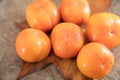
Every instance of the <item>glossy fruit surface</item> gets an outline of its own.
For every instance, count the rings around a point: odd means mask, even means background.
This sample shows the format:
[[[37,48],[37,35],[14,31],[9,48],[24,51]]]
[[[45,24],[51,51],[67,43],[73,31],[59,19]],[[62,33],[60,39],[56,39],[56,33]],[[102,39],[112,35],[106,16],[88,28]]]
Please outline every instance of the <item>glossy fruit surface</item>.
[[[57,25],[56,25],[54,29],[52,30],[51,37],[52,46],[54,51],[57,56],[64,58],[71,58],[76,56],[83,45],[84,43],[84,37],[83,32],[79,26],[75,24],[71,23],[61,23]]]
[[[119,45],[120,45],[120,17],[116,16],[115,14],[109,13],[97,13],[93,15],[89,18],[89,19],[87,23],[86,31],[87,33],[88,39],[91,41],[98,42],[103,44],[109,48],[113,48]]]
[[[62,0],[60,5],[60,9],[61,15],[63,20],[67,22],[72,22],[77,24],[80,25],[87,22],[88,19],[90,15],[90,8],[88,3],[87,0]]]
[[[114,57],[110,50],[102,44],[94,42],[92,42],[87,44],[81,49],[81,50],[78,55],[77,58],[77,65],[80,71],[85,75],[91,78],[97,78],[99,79],[105,77],[109,72],[113,66],[114,62]]]
[[[36,1],[31,3],[27,6],[26,13],[26,19],[30,26],[33,28],[39,29],[45,32],[49,31],[50,30],[58,23],[59,23],[60,19],[60,14],[58,9],[56,5],[50,0],[36,0]]]
[[[49,54],[51,48],[51,44],[49,39],[47,35],[43,32],[39,30],[30,28],[26,29],[25,29],[21,31],[18,35],[16,39],[16,51],[19,57],[23,59],[25,61],[29,62],[33,62],[40,61],[46,58]]]

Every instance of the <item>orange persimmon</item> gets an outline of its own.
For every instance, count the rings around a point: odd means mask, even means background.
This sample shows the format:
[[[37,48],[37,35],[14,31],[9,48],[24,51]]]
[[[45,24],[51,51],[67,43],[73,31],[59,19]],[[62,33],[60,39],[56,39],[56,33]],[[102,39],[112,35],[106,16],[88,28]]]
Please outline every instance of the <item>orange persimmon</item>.
[[[42,31],[46,32],[50,30],[58,23],[59,23],[60,19],[60,15],[59,10],[55,4],[50,0],[37,0],[33,2],[28,5],[26,11],[26,19],[28,23],[30,26],[30,27],[42,30]]]
[[[64,21],[69,22],[75,23],[79,25],[86,23],[90,15],[90,8],[88,3],[87,0],[62,0],[60,6],[60,10],[61,16]]]
[[[119,45],[120,45],[120,17],[114,14],[110,13],[102,12],[104,13],[97,13],[91,16],[88,21],[87,23],[86,30],[87,36],[89,40],[89,41],[98,42],[103,44],[109,48],[110,48],[110,49],[115,47]]]
[[[105,77],[110,71],[114,64],[114,57],[112,53],[107,47],[102,44],[96,42],[93,42],[86,44],[81,50],[78,55],[77,58],[77,64],[78,68],[82,73],[88,77],[92,78],[96,78],[99,79]]]
[[[42,31],[36,29],[28,28],[29,29],[25,29],[21,31],[18,35],[16,39],[16,51],[19,57],[25,61],[29,62],[33,62],[40,61],[44,59],[48,56],[51,49],[51,45],[50,40],[46,34]]]
[[[58,24],[53,28],[51,35],[51,40],[53,49],[56,55],[63,58],[71,58],[77,56],[78,53],[81,48],[84,44],[84,35],[82,29],[77,25],[73,23],[69,23],[66,22]]]

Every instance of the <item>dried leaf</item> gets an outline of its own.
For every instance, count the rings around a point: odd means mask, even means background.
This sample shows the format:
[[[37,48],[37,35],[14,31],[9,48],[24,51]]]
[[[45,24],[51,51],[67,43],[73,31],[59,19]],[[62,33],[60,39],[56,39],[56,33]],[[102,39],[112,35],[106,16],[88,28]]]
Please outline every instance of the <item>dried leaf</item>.
[[[83,75],[78,69],[76,65],[76,63],[75,59],[63,59],[56,56],[55,56],[53,52],[51,52],[51,53],[45,60],[38,62],[34,63],[30,63],[26,62],[23,61],[23,65],[19,74],[16,80],[20,80],[22,78],[34,72],[42,69],[47,66],[47,65],[52,63],[53,64],[54,64],[57,69],[61,72],[63,77],[64,77],[65,80],[93,80]]]
[[[55,56],[51,54],[52,55],[48,55],[50,56],[45,59],[45,60],[38,62],[36,62],[32,63],[23,61],[23,64],[20,72],[16,80],[20,80],[22,77],[27,76],[27,75],[39,70],[43,69],[43,68],[51,63],[52,63],[52,61],[57,57],[53,57]],[[57,59],[59,59],[58,57]]]
[[[96,79],[91,79],[83,75],[78,69],[76,65],[76,59],[64,59],[60,58],[53,54],[55,53],[51,52],[49,56],[44,60],[39,62],[34,63],[30,63],[26,62],[23,61],[23,65],[19,74],[16,80],[19,80],[24,77],[34,72],[42,69],[48,65],[51,64],[55,65],[55,66],[60,72],[65,80],[98,80]],[[108,12],[112,3],[112,0],[88,0],[89,4],[90,4],[91,12],[92,14],[100,12]],[[15,23],[16,25],[22,29],[29,28],[30,26],[26,23],[28,22],[23,22],[25,23]]]
[[[113,0],[88,0],[90,7],[91,11],[91,15],[92,14],[100,12],[109,12],[110,8],[111,5]]]
[[[91,79],[83,75],[78,69],[76,63],[76,59],[61,59],[58,63],[58,61],[53,62],[53,63],[61,73],[63,76],[65,80],[94,80],[92,79]]]
[[[26,21],[22,22],[24,23],[19,23],[15,22],[16,26],[20,28],[21,29],[29,28],[30,27]]]

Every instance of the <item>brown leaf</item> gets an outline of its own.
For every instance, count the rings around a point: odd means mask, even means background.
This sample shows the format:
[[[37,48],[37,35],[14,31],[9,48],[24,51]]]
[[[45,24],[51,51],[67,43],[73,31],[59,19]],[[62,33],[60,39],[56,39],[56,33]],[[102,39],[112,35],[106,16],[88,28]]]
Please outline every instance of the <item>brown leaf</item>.
[[[61,59],[58,63],[58,61],[53,62],[53,63],[62,74],[65,80],[93,80],[83,75],[78,69],[76,63],[76,59]]]
[[[27,75],[39,70],[43,69],[43,68],[51,63],[52,63],[55,58],[58,60],[59,58],[54,57],[54,55],[52,53],[50,56],[49,54],[49,58],[48,56],[45,60],[38,62],[36,62],[32,63],[23,61],[23,64],[20,72],[16,80],[20,80],[22,77],[27,76]]]
[[[100,12],[109,12],[110,8],[111,5],[113,0],[88,0],[89,6],[90,4],[91,14],[92,14]]]
[[[21,23],[15,22],[16,26],[20,28],[21,29],[29,28],[30,27],[26,21],[25,21]]]
[[[24,77],[34,72],[42,69],[48,65],[51,64],[55,65],[55,66],[60,72],[65,80],[94,80],[92,79],[91,79],[83,75],[78,69],[76,63],[76,59],[64,59],[60,58],[53,54],[55,53],[51,52],[49,56],[44,60],[39,62],[34,63],[30,63],[26,62],[23,61],[23,65],[19,74],[16,80],[19,80]],[[89,4],[90,4],[91,12],[92,14],[100,12],[108,12],[112,3],[112,0],[88,0]],[[25,23],[15,23],[16,25],[22,29],[29,28],[30,26],[26,23],[28,22],[23,22]],[[98,79],[93,79],[96,80]]]
[[[60,71],[62,75],[65,80],[93,80],[83,75],[78,69],[76,65],[76,63],[75,59],[63,59],[56,56],[55,55],[52,51],[51,53],[45,60],[38,62],[33,63],[25,62],[23,60],[23,65],[19,74],[16,80],[19,80],[24,77],[34,72],[42,69],[48,65],[50,64],[54,64],[56,68]]]

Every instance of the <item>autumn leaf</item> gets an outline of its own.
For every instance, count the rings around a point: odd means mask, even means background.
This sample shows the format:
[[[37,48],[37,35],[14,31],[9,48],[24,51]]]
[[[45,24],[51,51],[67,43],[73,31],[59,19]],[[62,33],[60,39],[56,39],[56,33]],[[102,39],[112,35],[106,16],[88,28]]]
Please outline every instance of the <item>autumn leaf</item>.
[[[19,74],[16,80],[19,80],[24,77],[34,72],[42,69],[50,64],[53,64],[60,72],[65,80],[93,80],[93,79],[91,79],[83,75],[78,69],[76,65],[76,59],[63,59],[56,56],[53,52],[52,50],[50,54],[45,60],[38,62],[32,63],[24,62],[23,60],[23,65]],[[111,4],[112,4],[112,0],[88,0],[90,7],[91,11],[91,15],[92,14],[100,12],[109,12]],[[21,23],[15,23],[19,28],[23,29],[31,27],[27,24],[26,20],[25,22]],[[95,78],[94,80],[97,80]]]
[[[102,12],[109,12],[110,10],[111,5],[113,0],[88,0],[89,6],[90,4],[91,14]]]

